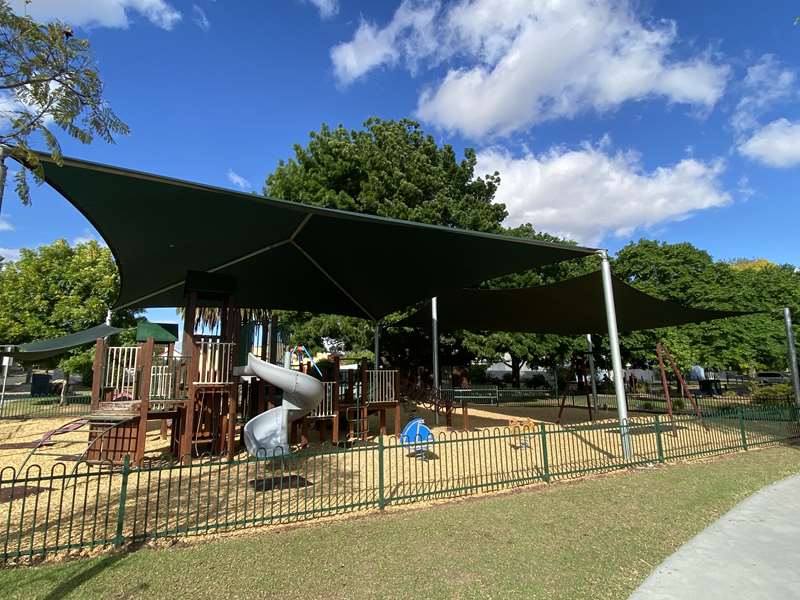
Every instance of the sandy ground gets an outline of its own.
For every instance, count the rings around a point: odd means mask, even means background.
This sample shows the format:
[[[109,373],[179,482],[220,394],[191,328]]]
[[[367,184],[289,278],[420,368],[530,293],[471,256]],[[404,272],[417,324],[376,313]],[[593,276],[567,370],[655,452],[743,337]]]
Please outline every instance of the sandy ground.
[[[1,554],[34,553],[41,547],[85,546],[88,542],[107,543],[115,537],[120,506],[125,508],[122,532],[125,536],[170,536],[228,531],[255,524],[283,523],[371,508],[381,500],[394,504],[498,490],[550,479],[565,479],[613,469],[627,463],[623,457],[620,430],[611,420],[586,423],[586,409],[566,409],[562,425],[553,424],[558,408],[484,407],[470,409],[471,432],[459,431],[461,412],[456,410],[453,431],[442,425],[433,428],[435,440],[415,447],[404,446],[393,436],[375,437],[348,450],[321,446],[312,434],[311,450],[272,460],[196,461],[190,466],[169,466],[162,458],[167,442],[161,439],[156,423],[146,439],[150,467],[132,471],[125,486],[126,499],[119,498],[124,479],[118,469],[77,464],[74,459],[86,449],[86,429],[55,437],[53,445],[39,451],[24,469],[25,480],[14,481],[14,468],[0,470],[0,538]],[[653,416],[631,418],[629,437],[637,464],[657,463],[660,453],[672,460],[707,453],[731,452],[741,448],[741,428],[736,417],[701,424],[688,417],[679,417],[671,424],[663,418],[658,437]],[[0,459],[4,465],[18,466],[45,432],[73,419],[39,419],[0,422]],[[796,424],[745,422],[749,442],[766,442],[799,433]],[[404,411],[402,423],[415,415],[436,422],[428,410]],[[532,418],[530,427],[508,429],[509,419]],[[616,414],[607,412],[595,416],[609,420]],[[373,417],[372,430],[377,430],[377,417]]]

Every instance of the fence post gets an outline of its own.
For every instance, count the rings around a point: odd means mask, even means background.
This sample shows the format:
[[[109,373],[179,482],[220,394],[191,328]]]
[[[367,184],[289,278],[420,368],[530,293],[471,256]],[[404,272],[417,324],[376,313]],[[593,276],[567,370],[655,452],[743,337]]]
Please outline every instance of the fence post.
[[[384,510],[385,506],[384,479],[384,444],[383,435],[379,435],[378,438],[378,472],[378,504],[380,510]]]
[[[655,430],[658,461],[661,463],[665,462],[661,433],[660,420],[659,415],[655,415],[654,426]]]
[[[499,406],[500,403],[499,398],[499,387],[495,386],[494,394],[494,398],[493,405]]]
[[[742,442],[742,446],[744,450],[748,450],[747,440],[746,435],[746,431],[744,425],[743,411],[742,407],[738,407],[738,416],[739,426]]]
[[[119,495],[119,504],[118,511],[116,532],[114,540],[114,547],[120,547],[124,541],[123,529],[124,525],[128,482],[130,470],[130,457],[126,454],[123,459],[121,487]]]
[[[547,436],[545,423],[540,423],[540,436],[541,446],[543,465],[543,477],[544,481],[549,483],[550,479],[547,442]]]

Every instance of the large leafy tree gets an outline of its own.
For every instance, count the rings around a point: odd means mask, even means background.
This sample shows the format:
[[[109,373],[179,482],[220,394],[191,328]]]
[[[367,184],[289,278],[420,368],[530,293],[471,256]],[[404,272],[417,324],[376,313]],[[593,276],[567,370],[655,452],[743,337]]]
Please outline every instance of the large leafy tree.
[[[416,122],[409,120],[392,121],[373,118],[366,121],[363,129],[349,130],[340,125],[334,129],[324,124],[318,132],[311,132],[307,146],[295,145],[294,158],[280,162],[274,172],[266,178],[264,194],[298,202],[420,222],[491,232],[500,232],[506,213],[504,205],[493,202],[499,180],[497,173],[477,177],[475,172],[476,158],[474,151],[468,148],[460,161],[450,145],[438,145],[432,136],[425,134]],[[367,350],[371,347],[372,324],[359,319],[285,312],[280,316],[293,334],[293,340],[320,348],[323,336],[342,338],[351,350]],[[407,348],[394,347],[393,339],[386,337],[382,346],[398,355],[409,354]],[[417,355],[424,354],[428,343],[418,336],[419,344]],[[403,344],[411,342],[411,337],[404,337]]]
[[[622,337],[622,346],[628,360],[637,363],[652,361],[656,341],[664,340],[683,367],[697,363],[719,369],[751,370],[761,368],[783,368],[786,364],[786,344],[780,312],[781,306],[800,307],[800,275],[793,265],[773,265],[762,260],[726,262],[716,261],[707,253],[687,243],[671,244],[645,240],[623,247],[614,261],[614,272],[636,287],[654,296],[692,306],[715,309],[764,311],[759,314],[680,327],[630,333]]]
[[[265,194],[298,202],[432,224],[452,226],[481,231],[499,232],[506,214],[505,205],[493,202],[499,179],[496,173],[479,177],[475,175],[476,157],[472,149],[465,150],[463,159],[458,160],[452,147],[448,145],[439,146],[432,136],[425,134],[416,122],[409,120],[394,121],[371,118],[365,122],[363,129],[349,130],[340,125],[334,129],[324,124],[319,132],[311,132],[307,146],[295,145],[295,158],[280,162],[275,171],[267,177],[264,189]]]
[[[8,152],[30,168],[36,179],[40,179],[41,169],[37,155],[31,150],[30,139],[41,139],[54,159],[61,160],[61,149],[54,130],[54,126],[83,143],[89,143],[97,136],[112,143],[115,135],[128,133],[128,127],[116,115],[103,98],[103,86],[91,53],[88,40],[76,37],[68,26],[60,22],[40,24],[27,17],[14,14],[6,0],[0,0],[0,144],[9,146]],[[16,184],[18,194],[25,204],[30,201],[26,167],[17,171]]]
[[[22,249],[19,260],[3,264],[0,274],[0,339],[3,343],[14,344],[70,334],[102,323],[117,296],[119,287],[119,275],[110,250],[92,241],[71,246],[63,239],[35,249]],[[74,351],[63,358],[63,367],[72,372],[82,371],[91,364],[91,352]],[[119,327],[133,325],[133,313],[129,311],[115,311],[113,323]]]

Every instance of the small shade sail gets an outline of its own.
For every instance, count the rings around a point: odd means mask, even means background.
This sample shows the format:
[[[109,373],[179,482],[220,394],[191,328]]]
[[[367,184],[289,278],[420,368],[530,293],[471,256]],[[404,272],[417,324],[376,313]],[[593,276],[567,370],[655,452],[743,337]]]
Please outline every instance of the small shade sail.
[[[57,356],[75,348],[95,342],[95,340],[119,333],[122,329],[103,324],[65,336],[16,345],[3,347],[2,354],[10,355],[17,360],[24,362],[34,362]]]
[[[155,343],[162,344],[176,343],[178,335],[178,324],[174,323],[156,323],[145,320],[137,322],[136,333],[136,342],[146,342],[148,338],[152,337]]]
[[[503,331],[578,335],[588,333],[608,333],[601,272],[596,272],[548,285],[513,289],[462,289],[437,298],[438,326],[440,330]],[[616,277],[612,277],[618,329],[623,332],[672,326],[751,314],[750,312],[711,310],[687,307],[676,303],[655,298],[629,285]],[[395,325],[424,328],[431,328],[431,311],[429,301],[426,306]]]
[[[357,316],[374,320],[450,289],[467,287],[501,275],[591,254],[594,249],[467,231],[315,207],[66,158],[61,167],[42,155],[45,180],[68,200],[92,223],[114,253],[121,275],[121,287],[115,308],[171,307],[184,305],[184,283],[189,270],[233,276],[237,283],[231,302],[243,308],[288,309]]]

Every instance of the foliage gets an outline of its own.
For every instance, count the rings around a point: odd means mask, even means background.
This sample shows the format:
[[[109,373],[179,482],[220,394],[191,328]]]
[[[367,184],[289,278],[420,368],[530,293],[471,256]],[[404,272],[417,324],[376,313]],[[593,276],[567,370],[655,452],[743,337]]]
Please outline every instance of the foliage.
[[[696,363],[719,370],[752,371],[763,368],[784,369],[786,364],[785,334],[780,310],[782,306],[800,307],[800,276],[792,265],[772,265],[759,260],[744,268],[745,261],[730,262],[714,261],[709,254],[687,243],[670,244],[647,240],[627,244],[618,254],[613,264],[614,273],[635,287],[654,296],[690,306],[713,309],[752,311],[764,311],[759,314],[678,327],[629,333],[621,337],[624,359],[636,365],[653,361],[656,341],[663,340],[683,370]]]
[[[793,387],[789,384],[775,384],[777,385],[761,386],[753,393],[753,402],[759,404],[784,404],[790,398],[794,396]]]
[[[110,143],[116,135],[126,135],[129,131],[128,126],[119,119],[103,99],[103,86],[91,54],[88,40],[75,37],[71,29],[61,22],[38,24],[28,17],[15,15],[6,0],[0,0],[0,97],[1,102],[0,117],[7,125],[0,133],[0,143],[10,147],[9,153],[27,167],[17,171],[16,181],[18,195],[25,204],[31,200],[26,175],[29,167],[37,181],[41,179],[42,173],[39,159],[28,144],[32,135],[39,134],[53,159],[61,161],[61,148],[52,129],[53,124],[75,139],[88,144],[97,136]]]
[[[4,343],[15,344],[70,334],[102,323],[118,294],[119,276],[110,250],[92,241],[71,246],[63,239],[35,249],[22,249],[20,259],[3,265],[0,271],[0,339]],[[86,365],[86,353],[76,350],[63,359],[63,369],[76,373],[84,372]],[[113,325],[125,327],[133,324],[133,311],[115,311]]]
[[[364,129],[348,130],[341,125],[335,128],[323,124],[319,132],[311,132],[307,146],[295,145],[295,158],[280,162],[275,171],[266,178],[264,194],[302,203],[433,224],[500,233],[506,213],[504,205],[492,202],[500,179],[495,174],[475,177],[476,155],[468,148],[460,162],[450,145],[439,146],[432,136],[424,134],[417,122],[409,120],[394,121],[372,118],[364,122]],[[323,336],[345,341],[347,350],[371,350],[373,341],[373,324],[362,319],[281,311],[281,319],[291,328],[292,340],[320,350]],[[430,354],[430,344],[417,335],[401,334],[382,338],[381,346],[401,362]],[[442,342],[442,353],[461,356],[464,350],[451,347],[446,338]]]

